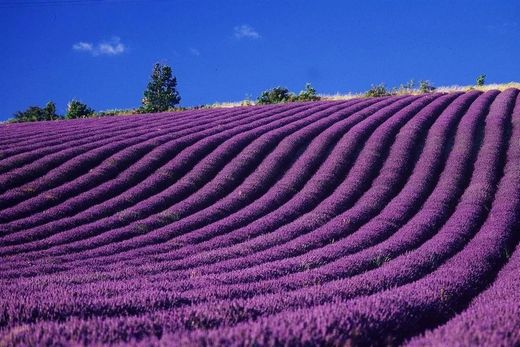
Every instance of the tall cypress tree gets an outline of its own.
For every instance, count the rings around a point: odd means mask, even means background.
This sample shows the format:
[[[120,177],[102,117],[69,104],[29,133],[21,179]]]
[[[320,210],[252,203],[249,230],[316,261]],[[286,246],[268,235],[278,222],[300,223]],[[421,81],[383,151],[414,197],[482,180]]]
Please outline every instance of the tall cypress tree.
[[[145,112],[162,112],[180,103],[181,97],[176,89],[177,83],[175,76],[173,76],[171,67],[157,63],[155,63],[153,69],[151,79],[144,93],[141,110]]]

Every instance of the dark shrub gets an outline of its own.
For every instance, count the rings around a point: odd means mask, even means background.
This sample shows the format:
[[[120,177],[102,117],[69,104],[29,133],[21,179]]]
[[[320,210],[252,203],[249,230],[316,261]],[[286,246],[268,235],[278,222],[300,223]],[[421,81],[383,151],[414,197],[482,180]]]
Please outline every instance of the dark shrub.
[[[384,84],[382,83],[378,85],[372,85],[371,87],[365,94],[366,97],[380,97],[387,96],[391,95],[387,90]]]
[[[259,104],[272,104],[291,101],[294,97],[294,94],[290,93],[288,89],[284,87],[279,86],[265,91],[258,97],[257,102]]]
[[[67,112],[65,116],[66,120],[67,119],[86,118],[91,116],[95,114],[94,110],[89,107],[85,104],[77,100],[71,100],[68,104],[67,108]]]
[[[422,93],[428,93],[433,92],[436,88],[432,85],[430,81],[425,80],[421,80],[419,86],[419,91]]]
[[[477,76],[476,81],[476,85],[479,86],[483,86],[485,83],[486,75],[484,74],[480,74],[482,75]]]
[[[30,122],[35,121],[54,120],[62,118],[56,113],[56,106],[54,102],[50,101],[46,105],[43,109],[37,106],[30,106],[27,110],[23,111],[19,111],[14,114],[13,122]]]

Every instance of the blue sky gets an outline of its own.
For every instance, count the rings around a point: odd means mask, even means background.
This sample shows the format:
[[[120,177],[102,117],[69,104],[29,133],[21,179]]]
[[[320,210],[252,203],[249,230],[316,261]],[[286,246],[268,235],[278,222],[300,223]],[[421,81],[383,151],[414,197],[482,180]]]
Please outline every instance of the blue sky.
[[[218,101],[237,101],[248,97],[255,98],[262,90],[281,85],[297,92],[309,81],[321,93],[351,92],[365,91],[372,84],[383,82],[390,88],[412,79],[428,79],[436,85],[472,84],[479,73],[486,73],[488,83],[520,80],[520,1],[280,1],[244,1],[90,0],[0,0],[0,74],[0,119],[10,118],[15,111],[54,100],[62,114],[69,99],[79,99],[97,110],[135,107],[139,104],[154,61],[171,65],[177,78],[183,107]]]

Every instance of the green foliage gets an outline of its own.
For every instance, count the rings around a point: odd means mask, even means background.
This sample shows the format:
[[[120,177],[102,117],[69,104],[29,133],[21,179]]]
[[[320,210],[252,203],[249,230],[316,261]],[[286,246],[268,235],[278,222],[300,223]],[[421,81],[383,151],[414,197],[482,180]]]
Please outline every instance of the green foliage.
[[[180,103],[181,97],[176,89],[177,83],[177,79],[173,76],[171,67],[157,63],[156,63],[153,68],[151,79],[144,93],[141,110],[148,113],[159,112],[163,112],[174,107]]]
[[[82,102],[72,99],[68,104],[67,108],[67,112],[65,116],[66,119],[70,119],[83,118],[89,117],[94,115],[95,111]]]
[[[382,83],[378,85],[372,85],[371,87],[365,94],[366,97],[380,97],[387,96],[391,95],[387,90],[384,84]]]
[[[53,120],[61,118],[56,112],[56,106],[54,102],[50,101],[49,101],[46,105],[43,110],[44,110],[46,118],[46,120]]]
[[[483,86],[485,83],[486,75],[484,74],[480,74],[482,75],[477,76],[476,81],[476,85],[479,86]]]
[[[14,114],[13,122],[30,122],[35,121],[54,120],[62,118],[56,113],[56,106],[54,102],[50,101],[46,105],[45,107],[41,108],[37,106],[30,106],[27,110],[23,111],[19,111]]]
[[[425,80],[421,80],[419,84],[419,91],[422,93],[428,93],[433,92],[436,88],[432,85],[430,81]]]
[[[293,101],[315,101],[320,100],[320,98],[317,94],[315,88],[314,89],[310,83],[306,83],[305,88],[305,89],[301,91],[299,95],[293,97]]]
[[[264,91],[257,99],[257,104],[272,104],[285,102],[308,101],[316,101],[320,99],[315,90],[310,83],[306,83],[305,88],[297,95],[284,87],[277,87]]]
[[[291,101],[293,94],[289,92],[287,88],[279,86],[265,91],[258,97],[257,102],[259,104],[272,104]]]

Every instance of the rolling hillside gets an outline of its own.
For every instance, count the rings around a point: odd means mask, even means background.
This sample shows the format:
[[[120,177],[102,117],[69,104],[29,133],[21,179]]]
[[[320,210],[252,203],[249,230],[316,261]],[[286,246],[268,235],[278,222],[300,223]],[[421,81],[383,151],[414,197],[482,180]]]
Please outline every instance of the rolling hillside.
[[[201,110],[164,114],[5,125],[0,127],[0,345],[142,344],[147,345],[398,345],[425,346],[456,345],[511,346],[520,344],[520,152],[520,90],[511,88],[504,91],[474,91]]]

